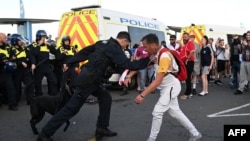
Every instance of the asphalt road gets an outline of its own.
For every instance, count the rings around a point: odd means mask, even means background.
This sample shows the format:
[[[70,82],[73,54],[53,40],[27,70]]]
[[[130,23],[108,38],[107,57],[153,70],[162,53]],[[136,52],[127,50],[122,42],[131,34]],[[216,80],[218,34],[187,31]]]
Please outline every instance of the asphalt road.
[[[233,95],[234,90],[230,89],[228,84],[230,80],[229,78],[224,78],[223,81],[225,84],[221,86],[213,85],[209,87],[209,94],[205,96],[193,96],[193,98],[185,100],[179,100],[180,106],[183,111],[203,135],[202,141],[223,141],[224,129],[224,125],[233,124],[237,124],[250,125],[250,90],[241,95]],[[103,141],[145,141],[149,135],[151,124],[152,116],[151,114],[154,106],[159,96],[157,92],[148,96],[142,104],[138,105],[134,103],[134,97],[138,94],[136,90],[130,90],[128,95],[120,96],[121,90],[109,90],[113,98],[111,118],[110,121],[110,129],[119,132],[117,137],[103,138]],[[0,141],[35,141],[37,136],[32,133],[29,123],[30,117],[29,107],[23,99],[19,105],[19,111],[9,111],[7,105],[2,105],[0,108]],[[53,137],[54,141],[85,141],[94,136],[96,119],[98,114],[98,104],[90,104],[86,103],[77,115],[70,120],[71,124],[67,132],[63,132],[63,126],[59,129]],[[189,137],[188,131],[183,127],[173,118],[166,114],[165,113],[162,126],[157,141],[187,141]],[[51,117],[48,113],[45,117],[37,126],[39,130],[44,126]],[[198,83],[197,90],[199,93],[202,87]],[[182,91],[184,91],[185,85],[183,85]]]

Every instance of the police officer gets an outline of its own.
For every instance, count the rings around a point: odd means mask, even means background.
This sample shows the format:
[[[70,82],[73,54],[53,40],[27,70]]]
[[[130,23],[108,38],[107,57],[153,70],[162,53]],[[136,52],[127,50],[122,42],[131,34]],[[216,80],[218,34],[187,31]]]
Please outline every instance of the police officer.
[[[61,82],[61,78],[63,73],[63,71],[68,71],[67,76],[68,76],[67,80],[69,80],[69,84],[70,88],[74,89],[76,87],[76,83],[75,81],[78,74],[77,74],[76,70],[79,66],[78,63],[69,64],[65,63],[77,53],[77,48],[75,46],[71,46],[70,44],[71,40],[69,36],[67,35],[66,35],[62,37],[61,41],[61,45],[58,49],[58,52],[56,56],[56,59],[58,63],[60,68],[56,75],[57,75],[57,81],[63,83],[65,82]],[[60,85],[58,86],[61,87]],[[57,83],[59,84],[61,83]]]
[[[101,85],[102,80],[111,75],[106,71],[109,66],[115,66],[116,63],[120,68],[127,68],[132,70],[136,70],[140,69],[145,68],[149,62],[149,58],[145,58],[140,60],[136,60],[132,62],[131,60],[127,58],[123,51],[130,42],[130,36],[127,32],[121,31],[123,32],[119,32],[116,39],[112,38],[108,40],[100,41],[95,44],[85,48],[78,52],[75,56],[71,58],[68,62],[69,63],[86,60],[87,58],[88,62],[82,68],[80,73],[77,79],[77,86],[75,91],[67,105],[54,115],[52,118],[45,126],[42,130],[37,139],[37,141],[47,141],[51,140],[50,136],[52,136],[61,125],[66,121],[74,116],[80,109],[84,103],[88,96],[93,95],[98,98],[99,110],[99,114],[96,125],[97,127],[95,134],[97,139],[100,139],[105,136],[110,137],[118,134],[108,129],[109,124],[110,114],[112,99],[108,91],[102,88]]]
[[[6,93],[7,91],[7,95],[9,110],[17,111],[17,106],[16,93],[13,80],[12,72],[15,68],[15,66],[13,62],[11,62],[10,55],[10,47],[6,44],[7,37],[4,33],[0,33],[0,84],[1,88],[5,89]]]
[[[47,34],[45,30],[38,30],[36,33],[36,42],[30,45],[29,47],[33,57],[34,55],[35,63],[34,65],[32,62],[32,70],[34,70],[35,90],[35,95],[38,96],[43,95],[41,85],[42,87],[42,81],[44,76],[46,76],[48,83],[49,95],[56,95],[58,91],[57,85],[57,81],[52,68],[49,62],[49,54],[50,52],[54,54],[56,52],[55,47],[46,42]]]
[[[30,70],[30,61],[28,60],[32,60],[31,62],[35,62],[34,61],[33,57],[32,59],[30,53],[29,48],[24,47],[25,40],[23,39],[21,35],[17,34],[12,34],[10,38],[12,47],[11,50],[11,57],[15,62],[17,66],[16,70],[13,73],[15,86],[17,91],[17,102],[19,102],[21,98],[22,92],[22,82],[26,87],[25,92],[27,104],[29,104],[33,95],[34,89],[34,83],[32,83],[32,75]]]

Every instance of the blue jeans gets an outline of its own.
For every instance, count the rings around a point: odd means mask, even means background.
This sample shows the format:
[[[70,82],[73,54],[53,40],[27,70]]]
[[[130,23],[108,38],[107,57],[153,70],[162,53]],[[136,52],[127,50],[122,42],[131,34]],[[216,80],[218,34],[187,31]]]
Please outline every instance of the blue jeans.
[[[152,83],[151,82],[154,78],[153,74],[154,76],[154,66],[153,66],[149,68],[147,68],[147,69],[148,83]]]
[[[233,84],[233,87],[238,87],[238,73],[240,73],[240,62],[233,62],[232,66],[233,76],[233,82],[232,80]]]
[[[139,70],[139,78],[140,90],[144,90],[145,88],[146,80],[147,68]]]

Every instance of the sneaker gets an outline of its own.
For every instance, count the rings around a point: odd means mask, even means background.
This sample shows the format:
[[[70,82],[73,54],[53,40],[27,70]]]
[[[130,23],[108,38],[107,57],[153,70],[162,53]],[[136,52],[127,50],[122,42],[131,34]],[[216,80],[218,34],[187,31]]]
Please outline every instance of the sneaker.
[[[219,80],[217,80],[217,84],[219,85],[223,85],[223,83]]]
[[[196,89],[192,89],[192,94],[194,95],[198,94],[196,92]]]
[[[180,96],[180,99],[184,99],[183,100],[188,98],[188,96],[184,94]]]
[[[44,131],[43,133],[42,131],[38,136],[36,141],[53,141],[49,136],[45,135]]]
[[[200,141],[202,137],[201,133],[198,133],[200,134],[193,136],[195,135],[191,135],[188,141]]]
[[[141,90],[140,87],[137,87],[137,91],[140,91]]]
[[[208,81],[214,82],[216,80],[214,78],[210,78],[210,80]]]
[[[96,131],[95,135],[97,139],[101,139],[103,137],[108,137],[117,136],[117,133],[110,130],[111,129],[105,128],[98,128]]]
[[[238,95],[243,94],[243,92],[239,90],[236,90],[234,93],[234,95]]]
[[[208,93],[203,91],[199,93],[199,96],[204,96]]]
[[[192,98],[193,96],[192,92],[189,96],[188,94],[188,98]]]
[[[218,85],[218,80],[215,80],[214,83],[216,85]]]

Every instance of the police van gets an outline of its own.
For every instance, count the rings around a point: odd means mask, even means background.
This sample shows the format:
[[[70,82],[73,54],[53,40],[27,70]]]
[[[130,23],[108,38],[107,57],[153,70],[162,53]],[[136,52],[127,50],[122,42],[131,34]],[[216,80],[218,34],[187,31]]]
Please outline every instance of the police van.
[[[213,38],[215,42],[218,38],[224,39],[224,42],[230,44],[232,41],[233,35],[237,35],[241,36],[248,30],[244,27],[235,27],[220,25],[214,25],[206,24],[196,25],[192,24],[192,25],[184,27],[182,27],[181,31],[181,35],[185,32],[189,33],[190,35],[192,34],[196,36],[195,41],[200,44],[201,44],[201,41],[204,35],[206,35],[210,38]]]
[[[149,33],[155,33],[159,37],[159,41],[166,40],[166,26],[161,22],[154,19],[142,17],[136,15],[128,14],[116,11],[105,9],[98,5],[91,5],[93,6],[88,6],[76,8],[72,8],[71,11],[62,14],[59,25],[58,36],[59,42],[64,35],[68,35],[71,37],[71,41],[72,45],[77,45],[79,49],[83,48],[91,44],[94,44],[96,41],[101,40],[109,39],[111,37],[116,38],[117,33],[121,31],[125,31],[129,32],[132,40],[131,45],[132,46],[137,43],[138,44],[143,36]],[[117,73],[113,74],[109,80],[110,83],[117,83],[121,74]],[[130,87],[134,87],[136,78],[134,80]]]

